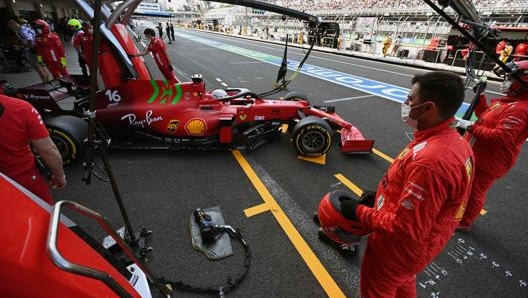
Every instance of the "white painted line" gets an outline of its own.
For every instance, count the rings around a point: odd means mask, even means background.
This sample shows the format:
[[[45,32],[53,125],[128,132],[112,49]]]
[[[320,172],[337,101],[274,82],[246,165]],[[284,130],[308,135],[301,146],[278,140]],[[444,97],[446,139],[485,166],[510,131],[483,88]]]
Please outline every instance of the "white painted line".
[[[329,103],[343,101],[347,101],[361,98],[374,97],[377,95],[373,95],[369,94],[367,95],[360,96],[354,97],[342,98],[338,99],[328,100],[324,101],[324,103]]]
[[[222,80],[220,78],[216,78],[216,79],[218,82],[222,82]]]
[[[229,85],[227,83],[223,82],[221,82],[222,87],[223,86],[226,87]]]
[[[254,61],[241,61],[239,62],[229,62],[229,64],[263,64],[268,62]]]

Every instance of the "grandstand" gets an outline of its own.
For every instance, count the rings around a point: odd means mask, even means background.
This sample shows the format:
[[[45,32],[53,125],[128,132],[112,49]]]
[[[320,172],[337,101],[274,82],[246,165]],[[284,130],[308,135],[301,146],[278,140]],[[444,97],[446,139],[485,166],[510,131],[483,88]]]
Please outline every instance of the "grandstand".
[[[389,34],[402,37],[402,56],[430,60],[441,60],[454,54],[453,64],[462,57],[457,53],[447,53],[447,43],[453,41],[453,35],[458,35],[445,20],[421,0],[262,0],[270,3],[309,13],[321,17],[324,22],[337,23],[341,31],[334,37],[336,40],[324,43],[330,46],[374,53],[380,53],[381,41]],[[207,23],[213,21],[219,25],[215,30],[230,32],[261,38],[283,39],[286,33],[290,34],[296,42],[298,34],[302,32],[306,43],[311,36],[308,29],[300,21],[291,19],[282,20],[280,15],[244,7],[222,4],[204,13],[201,20]],[[485,22],[501,28],[517,28],[515,36],[507,36],[514,44],[528,39],[528,0],[476,0],[472,2]],[[454,13],[449,7],[444,10],[453,17]],[[457,44],[455,51],[461,46]]]

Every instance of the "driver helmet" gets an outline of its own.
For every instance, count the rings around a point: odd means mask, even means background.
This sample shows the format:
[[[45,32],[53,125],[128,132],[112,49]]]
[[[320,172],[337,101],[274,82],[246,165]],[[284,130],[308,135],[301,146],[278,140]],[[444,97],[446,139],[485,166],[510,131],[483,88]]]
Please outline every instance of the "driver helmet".
[[[80,30],[82,27],[82,23],[77,19],[70,19],[69,21],[68,19],[67,26],[70,28],[75,31]]]
[[[337,190],[328,193],[323,197],[319,205],[317,213],[321,227],[324,227],[329,230],[334,231],[339,228],[343,232],[359,236],[363,236],[369,234],[371,231],[363,227],[359,221],[345,218],[342,212],[341,203],[346,200],[359,200],[347,191]]]
[[[34,22],[36,34],[46,34],[51,33],[50,27],[48,23],[45,21],[41,19],[35,19]]]
[[[227,92],[225,90],[221,89],[217,89],[211,92],[212,97],[216,98],[217,99],[221,99],[229,96]]]
[[[504,69],[497,70],[497,75],[504,76],[505,80],[501,83],[500,91],[509,95],[517,95],[525,92],[528,90],[526,86],[514,77],[517,76],[527,84],[528,84],[528,60],[521,61],[513,61],[505,64],[511,70],[508,74]]]

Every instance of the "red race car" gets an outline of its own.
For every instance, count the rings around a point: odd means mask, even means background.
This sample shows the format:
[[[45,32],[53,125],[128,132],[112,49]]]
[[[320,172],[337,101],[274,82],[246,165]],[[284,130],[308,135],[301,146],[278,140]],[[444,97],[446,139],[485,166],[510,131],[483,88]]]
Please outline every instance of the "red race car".
[[[105,24],[100,26],[101,41],[98,60],[99,73],[105,88],[96,92],[94,104],[90,103],[88,94],[90,90],[87,84],[66,82],[59,80],[18,89],[5,90],[10,94],[31,102],[44,117],[52,137],[61,151],[65,164],[70,163],[79,156],[88,132],[87,116],[95,117],[111,139],[111,147],[186,149],[244,149],[251,150],[267,142],[278,139],[286,132],[291,134],[294,147],[301,155],[312,157],[323,155],[331,148],[335,133],[340,132],[341,151],[345,153],[371,153],[374,141],[365,139],[358,129],[335,113],[334,108],[311,106],[301,93],[293,92],[280,99],[266,99],[245,88],[208,92],[200,75],[194,75],[189,82],[170,83],[151,78],[142,58],[132,56],[139,51],[124,24],[129,17],[125,14],[118,18],[114,15],[128,10],[117,9],[105,18]],[[93,16],[93,10],[83,1],[77,2],[86,15]],[[90,106],[95,106],[95,110],[91,113]],[[127,1],[120,5],[132,5]],[[221,97],[216,93],[225,93]],[[118,23],[117,19],[126,20]]]

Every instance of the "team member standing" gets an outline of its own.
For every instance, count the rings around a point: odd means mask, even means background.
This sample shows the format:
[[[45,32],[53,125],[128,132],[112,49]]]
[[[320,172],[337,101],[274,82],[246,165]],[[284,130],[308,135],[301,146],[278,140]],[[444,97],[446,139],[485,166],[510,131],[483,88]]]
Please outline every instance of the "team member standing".
[[[474,221],[478,216],[486,200],[486,194],[496,180],[505,175],[514,166],[522,146],[528,137],[528,88],[508,74],[501,85],[500,92],[507,94],[488,103],[485,96],[481,94],[475,113],[479,119],[475,122],[461,119],[456,126],[464,128],[468,132],[465,136],[472,146],[475,156],[475,176],[466,211],[459,227],[460,230],[469,231]],[[528,60],[516,62],[506,64],[517,73],[524,82],[528,85]]]
[[[167,53],[166,45],[161,38],[156,37],[155,31],[150,28],[146,28],[144,31],[145,36],[150,40],[149,44],[142,53],[133,56],[143,56],[148,54],[152,52],[155,61],[160,70],[166,79],[168,81],[176,83],[178,81],[173,72],[173,68]]]
[[[62,77],[66,77],[70,80],[70,76],[66,69],[66,60],[64,47],[58,35],[50,30],[49,24],[45,21],[41,19],[34,20],[36,35],[36,47],[35,45],[38,63],[45,64],[52,75],[56,79]]]
[[[71,41],[72,46],[75,48],[78,54],[78,62],[82,72],[83,77],[88,77],[88,75],[86,59],[81,55],[82,49],[76,46],[76,45],[80,44],[79,39],[80,41],[80,35],[81,37],[84,33],[81,22],[77,19],[70,19],[67,23],[68,29],[73,33]]]
[[[28,102],[0,94],[0,171],[26,188],[42,199],[51,204],[53,202],[49,187],[61,189],[66,185],[66,181],[63,169],[61,156],[56,146],[52,141],[40,115]],[[29,145],[34,148],[51,172],[51,178],[48,186],[45,179],[39,171],[36,165],[35,158]]]
[[[36,35],[35,31],[33,30],[25,19],[19,19],[18,22],[12,19],[7,22],[7,26],[16,34],[21,44],[21,54],[20,58],[29,62],[34,69],[36,70],[40,77],[43,82],[49,82],[48,74],[42,65],[40,65],[37,61],[35,49]],[[18,62],[23,64],[22,60]]]
[[[402,104],[402,119],[415,129],[414,138],[401,152],[381,179],[376,194],[374,209],[360,204],[354,200],[343,201],[341,206],[344,217],[358,220],[364,227],[371,230],[361,267],[360,286],[361,298],[416,297],[416,277],[446,245],[462,217],[470,191],[473,163],[473,156],[470,146],[455,129],[455,113],[464,100],[464,84],[458,75],[447,72],[436,71],[421,75],[416,75],[412,80],[412,86],[407,101]]]

